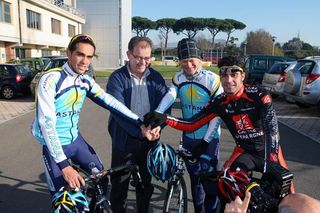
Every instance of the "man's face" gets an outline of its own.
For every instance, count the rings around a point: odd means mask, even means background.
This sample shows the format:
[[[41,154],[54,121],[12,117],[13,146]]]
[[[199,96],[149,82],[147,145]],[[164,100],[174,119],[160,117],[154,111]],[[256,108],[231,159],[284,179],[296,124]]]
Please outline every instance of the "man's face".
[[[231,72],[231,70],[230,69],[225,72],[226,73],[220,74],[221,82],[223,88],[225,93],[226,93],[229,95],[233,96],[241,89],[243,85],[243,81],[245,77],[245,73],[243,72],[238,71],[236,72]]]
[[[185,59],[180,61],[180,65],[183,71],[188,75],[192,75],[196,73],[199,68],[201,64],[201,60],[197,58],[187,58],[189,59]]]
[[[76,49],[72,52],[69,50],[67,50],[68,62],[69,66],[71,67],[73,71],[79,74],[83,74],[87,70],[89,65],[91,62],[94,55],[94,47],[91,45],[87,43],[79,43],[76,45]]]
[[[142,76],[151,62],[151,49],[150,45],[147,44],[147,42],[141,41],[133,48],[133,51],[128,51],[127,54],[129,61],[130,71],[134,74],[139,77],[143,77]]]

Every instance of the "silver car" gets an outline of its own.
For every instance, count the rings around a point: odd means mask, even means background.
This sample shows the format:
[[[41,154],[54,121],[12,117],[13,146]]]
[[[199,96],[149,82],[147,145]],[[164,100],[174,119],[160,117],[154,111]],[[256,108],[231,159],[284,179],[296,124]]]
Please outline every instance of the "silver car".
[[[273,97],[276,97],[280,95],[283,95],[286,73],[294,68],[297,62],[295,61],[292,61],[288,62],[279,62],[272,65],[268,71],[264,73],[262,84],[263,88],[270,92]]]
[[[309,57],[304,59],[298,60],[296,65],[294,69],[287,72],[285,83],[284,92],[285,96],[289,99],[295,101],[296,104],[301,107],[304,107],[312,105],[318,106],[320,112],[320,57]]]

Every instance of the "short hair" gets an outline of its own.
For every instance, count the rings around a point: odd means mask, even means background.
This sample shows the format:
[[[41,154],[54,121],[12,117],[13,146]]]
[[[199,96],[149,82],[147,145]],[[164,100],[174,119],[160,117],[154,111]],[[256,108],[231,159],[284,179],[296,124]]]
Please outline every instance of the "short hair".
[[[94,52],[96,49],[96,47],[94,42],[91,36],[84,34],[79,34],[74,36],[73,36],[70,41],[68,45],[68,50],[70,50],[72,52],[76,50],[76,45],[79,43],[87,43],[93,46],[94,48]]]
[[[132,52],[134,48],[134,47],[138,45],[138,43],[142,42],[146,42],[149,47],[150,45],[151,50],[153,48],[153,44],[150,38],[149,38],[145,36],[134,36],[136,37],[132,37],[129,42],[128,45],[128,50]]]
[[[236,65],[240,67],[241,67],[242,64],[240,63],[238,58],[234,56],[226,56],[222,58],[218,61],[218,66],[217,64],[218,68],[219,68],[223,66],[231,66]]]

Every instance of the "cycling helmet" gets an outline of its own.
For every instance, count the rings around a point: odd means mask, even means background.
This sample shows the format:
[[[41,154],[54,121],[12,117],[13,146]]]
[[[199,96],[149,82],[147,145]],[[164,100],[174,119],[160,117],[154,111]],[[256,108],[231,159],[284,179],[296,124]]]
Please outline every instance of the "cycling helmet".
[[[55,193],[52,199],[52,203],[53,211],[55,213],[72,213],[70,212],[82,213],[88,211],[89,211],[89,205],[84,195],[76,188],[77,189],[72,189],[69,187],[63,187],[56,193]]]
[[[173,175],[176,169],[176,155],[175,151],[171,146],[167,144],[162,144],[160,143],[158,144],[152,148],[150,150],[147,157],[147,166],[149,173],[153,176],[158,180],[160,180],[163,182],[170,179]]]
[[[220,192],[223,196],[229,202],[234,200],[236,196],[239,196],[240,198],[244,198],[246,188],[250,183],[250,181],[246,172],[242,171],[243,170],[231,171],[228,167],[222,174],[219,179],[218,183],[218,187]]]

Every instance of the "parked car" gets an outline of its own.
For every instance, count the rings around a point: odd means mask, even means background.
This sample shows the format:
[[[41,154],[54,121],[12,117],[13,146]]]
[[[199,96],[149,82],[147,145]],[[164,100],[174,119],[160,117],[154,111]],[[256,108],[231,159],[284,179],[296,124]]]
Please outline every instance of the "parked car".
[[[262,82],[264,73],[269,70],[272,65],[278,62],[291,61],[295,61],[293,60],[295,59],[282,56],[262,55],[249,55],[244,58],[244,68],[246,72],[246,74],[245,83],[254,84],[261,84]]]
[[[96,74],[92,64],[90,64],[88,68],[88,69],[85,74],[89,75],[91,78],[96,79]]]
[[[272,97],[276,97],[280,95],[283,95],[286,74],[289,70],[293,69],[297,62],[295,61],[291,61],[289,62],[279,62],[272,65],[268,71],[264,73],[264,75],[262,83],[262,87],[271,93]]]
[[[47,58],[37,57],[34,57],[30,58],[26,58],[15,60],[9,63],[19,64],[23,64],[27,66],[31,69],[32,73],[32,76],[34,76],[39,72],[43,70],[45,66],[48,62],[51,59]]]
[[[287,99],[295,101],[296,104],[301,107],[305,107],[309,106],[314,105],[318,106],[320,112],[320,57],[309,57],[305,59],[298,60],[296,65],[294,69],[287,72],[284,89],[284,93]]]
[[[59,57],[54,57],[50,58],[48,62],[42,71],[47,71],[53,68],[60,67],[61,67],[68,61],[68,57],[64,56],[57,56]]]
[[[1,96],[6,99],[10,99],[14,98],[17,94],[21,93],[26,94],[30,93],[30,88],[29,86],[32,79],[32,74],[30,69],[24,65],[10,64],[0,64],[0,86]]]
[[[65,56],[59,56],[57,57],[51,57],[47,59],[50,61],[48,61],[43,69],[34,76],[30,84],[30,89],[33,96],[35,95],[35,92],[36,86],[40,77],[44,72],[49,70],[53,68],[60,67],[68,61],[68,58]]]

